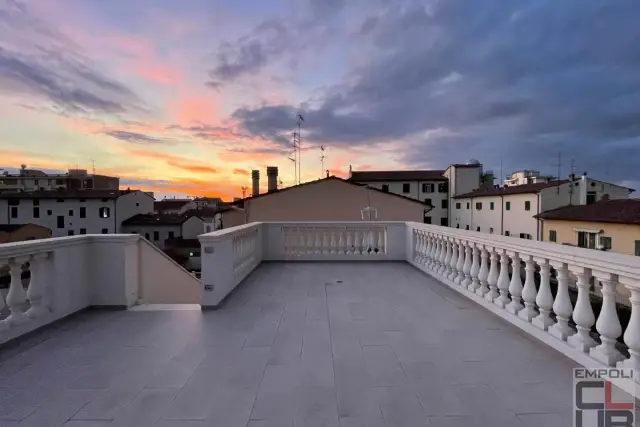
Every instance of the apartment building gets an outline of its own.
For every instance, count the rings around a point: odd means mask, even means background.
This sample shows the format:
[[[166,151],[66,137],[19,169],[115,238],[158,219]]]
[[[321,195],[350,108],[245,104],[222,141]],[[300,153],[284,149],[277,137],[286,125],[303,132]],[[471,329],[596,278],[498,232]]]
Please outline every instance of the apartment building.
[[[106,175],[91,174],[85,169],[69,169],[66,174],[52,174],[36,169],[27,169],[26,164],[22,166],[18,173],[14,174],[5,171],[0,174],[0,192],[13,192],[22,191],[26,192],[37,191],[56,191],[92,189],[113,190],[119,190],[120,178]]]
[[[153,211],[153,198],[150,194],[137,190],[73,190],[69,191],[44,191],[4,193],[0,195],[0,224],[20,224],[31,223],[52,229],[52,237],[70,236],[80,234],[105,234],[122,232],[122,222],[127,219],[139,213],[149,213]]]
[[[165,249],[167,240],[181,239],[196,239],[198,235],[203,234],[204,222],[201,218],[195,215],[159,214],[150,213],[152,214],[138,214],[122,222],[122,232],[141,235],[161,249]]]
[[[415,199],[431,206],[430,212],[425,215],[425,223],[446,226],[450,225],[450,214],[451,198],[456,195],[476,190],[482,187],[484,181],[493,183],[493,175],[490,171],[484,175],[482,166],[478,161],[472,160],[465,164],[452,164],[444,170],[377,171],[354,171],[350,169],[350,181],[367,185],[373,188]]]
[[[640,199],[621,199],[619,200],[603,200],[592,204],[567,206],[543,212],[536,217],[542,221],[541,232],[541,240],[560,244],[640,256]]]
[[[550,182],[554,180],[554,177],[540,175],[542,174],[538,171],[532,170],[520,170],[522,171],[517,171],[510,174],[509,178],[505,179],[504,184],[506,186],[511,186]]]
[[[541,222],[534,217],[542,212],[568,205],[586,205],[605,199],[627,199],[634,190],[613,184],[595,180],[584,175],[578,179],[553,181],[494,188],[475,191],[454,197],[452,212],[452,227],[482,232],[499,234],[535,240],[542,240],[542,231]]]

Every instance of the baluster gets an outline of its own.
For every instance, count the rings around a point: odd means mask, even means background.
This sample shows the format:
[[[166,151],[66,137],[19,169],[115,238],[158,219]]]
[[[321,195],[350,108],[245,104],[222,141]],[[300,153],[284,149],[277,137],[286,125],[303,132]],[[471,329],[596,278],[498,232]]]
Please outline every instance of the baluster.
[[[437,236],[432,233],[428,233],[429,238],[431,242],[431,249],[428,255],[427,267],[429,270],[433,270],[436,264],[436,260],[438,249],[438,241]]]
[[[322,228],[318,227],[314,227],[314,237],[315,235],[314,244],[314,253],[317,254],[321,254],[322,252]]]
[[[480,269],[478,275],[478,279],[480,283],[480,287],[475,290],[477,295],[484,296],[489,290],[487,279],[489,275],[489,268],[488,264],[489,258],[489,253],[486,246],[484,244],[481,249],[481,262]]]
[[[361,250],[360,246],[362,241],[360,234],[361,234],[359,230],[354,228],[353,233],[353,253],[357,255],[361,254]]]
[[[446,277],[449,266],[450,258],[451,254],[450,243],[449,239],[445,237],[443,240],[443,256],[441,259],[441,266],[438,272],[441,275]]]
[[[573,330],[570,328],[569,323],[573,310],[569,292],[569,277],[567,264],[560,262],[550,262],[556,270],[557,290],[555,299],[553,303],[553,310],[556,315],[557,323],[549,328],[549,333],[553,336],[565,342],[569,336],[573,334]]]
[[[301,254],[306,254],[306,243],[307,239],[305,233],[305,228],[301,227],[298,228],[299,232],[299,237],[298,256],[303,255]]]
[[[336,254],[338,251],[336,238],[335,231],[334,229],[331,229],[330,236],[330,254]]]
[[[521,277],[521,260],[518,252],[508,252],[511,256],[511,280],[509,286],[509,292],[511,295],[511,302],[507,305],[506,310],[510,313],[516,315],[524,308],[523,304],[521,303],[523,288]]]
[[[583,352],[588,353],[590,349],[596,345],[595,340],[590,335],[591,328],[595,321],[595,317],[592,308],[589,296],[589,282],[591,275],[590,269],[579,267],[575,267],[569,266],[570,270],[577,278],[578,295],[575,307],[573,313],[573,319],[576,324],[577,333],[567,338],[567,342],[571,345]]]
[[[414,258],[416,263],[420,264],[424,261],[426,248],[426,237],[423,231],[419,230],[414,230],[416,237],[416,257]]]
[[[371,231],[369,230],[363,230],[362,241],[362,254],[364,255],[368,254],[371,250],[371,246],[370,235]]]
[[[314,250],[314,246],[315,230],[313,227],[308,227],[307,230],[307,244],[305,250],[306,254],[312,254]]]
[[[518,312],[518,316],[522,319],[531,322],[534,317],[538,315],[535,305],[537,295],[535,281],[535,263],[532,256],[529,255],[526,261],[526,267],[525,265],[526,275],[525,282],[522,294],[522,297],[524,301],[525,308]]]
[[[551,317],[553,302],[553,297],[550,286],[550,265],[548,260],[544,258],[537,258],[536,260],[540,267],[540,284],[536,299],[536,303],[538,306],[539,314],[531,323],[545,331],[554,324],[554,320]]]
[[[0,320],[0,332],[3,331],[7,330],[9,327],[5,320]],[[5,308],[6,307],[4,299],[2,295],[0,293],[0,312],[2,312]],[[0,259],[0,268],[8,264],[9,261],[7,260]]]
[[[444,255],[444,242],[441,236],[436,236],[437,242],[437,249],[435,255],[434,264],[432,269],[434,273],[437,273],[440,269],[442,265],[442,259]]]
[[[638,286],[637,279],[633,279],[621,276],[619,279],[620,281],[630,293],[629,299],[631,307],[631,315],[623,337],[624,341],[628,348],[630,354],[630,358],[619,363],[618,366],[622,368],[630,368],[636,371],[640,370],[640,289]]]
[[[476,243],[472,243],[473,247],[472,248],[472,264],[470,272],[471,278],[471,283],[468,289],[474,293],[480,286],[479,274],[480,268],[480,249]]]
[[[465,246],[465,257],[463,269],[464,277],[462,284],[463,287],[468,289],[472,283],[472,278],[471,274],[473,251],[473,244],[466,241]]]
[[[371,246],[372,250],[371,251],[371,255],[377,255],[379,252],[378,234],[379,234],[377,230],[373,228],[370,232],[371,242]]]
[[[457,269],[458,255],[459,250],[458,249],[458,245],[455,239],[451,239],[451,257],[449,267],[449,273],[447,278],[452,281],[456,278],[458,273]]]
[[[330,253],[329,238],[329,230],[325,228],[322,233],[322,254],[326,254]]]
[[[351,241],[352,243],[351,236],[351,230],[346,228],[344,229],[340,229],[339,242],[339,249],[340,253],[347,254],[352,254]]]
[[[10,286],[6,299],[6,304],[10,310],[10,314],[5,321],[10,325],[18,325],[24,323],[27,319],[23,310],[26,305],[27,301],[26,293],[23,286],[21,277],[22,269],[22,265],[26,260],[15,258],[9,260],[10,273],[11,277]]]
[[[413,245],[413,252],[414,250],[413,258],[414,262],[419,263],[421,256],[421,238],[420,231],[416,229],[412,229]]]
[[[618,316],[616,306],[616,289],[618,281],[617,275],[596,270],[592,273],[600,283],[603,298],[602,305],[596,324],[596,328],[600,336],[601,344],[590,350],[590,356],[610,366],[616,366],[617,362],[624,360],[624,357],[615,347],[618,338],[622,333],[622,328]]]
[[[504,309],[510,303],[509,294],[508,296],[510,284],[509,273],[509,257],[506,252],[506,250],[501,250],[500,259],[500,272],[497,281],[497,286],[499,290],[499,296],[494,301],[495,304]]]
[[[461,285],[465,277],[465,273],[463,272],[465,261],[465,242],[462,240],[458,240],[458,257],[456,267],[456,275],[453,282],[457,285]]]
[[[387,227],[383,228],[379,231],[379,238],[378,243],[379,249],[379,253],[384,254],[386,254],[387,245],[386,236],[386,228]]]
[[[487,301],[492,302],[497,298],[499,294],[497,284],[498,284],[499,270],[499,255],[496,251],[496,247],[490,247],[490,269],[487,278],[487,283],[489,287],[488,291],[484,296]]]

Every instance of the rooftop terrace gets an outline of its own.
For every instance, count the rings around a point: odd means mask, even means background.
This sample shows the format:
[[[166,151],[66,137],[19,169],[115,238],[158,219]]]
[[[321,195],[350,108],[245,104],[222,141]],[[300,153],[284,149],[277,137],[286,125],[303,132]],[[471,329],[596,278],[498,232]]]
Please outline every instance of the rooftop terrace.
[[[0,246],[0,257],[13,273],[10,288],[2,294],[8,317],[0,321],[0,339],[7,342],[0,350],[0,427],[15,426],[223,426],[227,427],[378,426],[526,426],[565,427],[572,424],[572,367],[636,366],[638,351],[638,264],[633,257],[419,224],[417,223],[257,223],[202,235],[202,282],[196,280],[139,236],[80,236]],[[589,278],[594,276],[603,301],[599,310],[593,310],[589,298]],[[631,307],[631,320],[618,319],[615,298]],[[129,308],[122,311],[80,310],[98,306]],[[570,286],[579,290],[575,303],[569,296]],[[24,276],[26,261],[31,277]]]

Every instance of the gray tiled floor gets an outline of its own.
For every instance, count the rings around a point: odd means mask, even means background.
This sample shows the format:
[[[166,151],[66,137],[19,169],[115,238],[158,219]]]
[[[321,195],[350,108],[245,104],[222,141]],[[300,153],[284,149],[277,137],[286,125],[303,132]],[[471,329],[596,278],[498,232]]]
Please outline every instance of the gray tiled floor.
[[[273,427],[490,426],[566,426],[571,414],[571,369],[575,364],[405,263],[285,263],[262,265],[219,311],[169,311],[87,312],[26,339],[18,345],[0,350],[0,426],[65,426],[86,427],[123,426],[194,427],[198,426],[249,427]]]

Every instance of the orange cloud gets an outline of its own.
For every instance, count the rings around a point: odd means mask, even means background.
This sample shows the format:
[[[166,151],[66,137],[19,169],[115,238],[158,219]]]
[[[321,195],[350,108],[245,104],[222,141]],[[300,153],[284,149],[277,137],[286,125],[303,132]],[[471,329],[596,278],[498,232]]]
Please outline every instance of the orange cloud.
[[[221,117],[221,112],[215,104],[209,97],[179,94],[179,96],[171,100],[168,105],[168,111],[172,118],[178,123],[182,125],[188,125],[192,123],[212,123],[219,122]]]
[[[238,175],[249,175],[249,171],[248,170],[236,168],[237,169],[233,169],[233,174]]]
[[[192,172],[201,173],[212,174],[216,174],[217,170],[213,168],[206,166],[189,164],[172,161],[168,161],[167,164],[173,167],[181,169]]]

